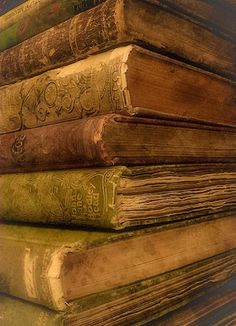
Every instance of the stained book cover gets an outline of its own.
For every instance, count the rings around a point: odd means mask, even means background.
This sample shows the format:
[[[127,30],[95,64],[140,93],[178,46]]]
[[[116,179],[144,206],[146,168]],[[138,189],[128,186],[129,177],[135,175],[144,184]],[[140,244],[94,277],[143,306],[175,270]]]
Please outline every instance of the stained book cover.
[[[70,170],[40,173],[12,174],[0,175],[0,190],[1,194],[0,209],[0,221],[15,221],[22,222],[93,226],[105,228],[123,229],[128,227],[148,225],[179,220],[196,218],[200,216],[222,213],[235,210],[236,192],[236,164],[203,164],[149,166],[143,167],[131,167],[119,166],[110,168]]]
[[[16,9],[5,15],[0,18],[0,50],[2,51],[19,43],[66,20],[79,13],[89,9],[105,1],[103,0],[40,0],[29,0]],[[220,3],[201,2],[181,0],[175,1],[145,0],[183,17],[188,20],[192,21],[194,24],[201,25],[214,33],[220,33],[225,34],[230,37],[236,34],[236,28],[234,22],[236,18],[236,14],[229,8]]]
[[[70,306],[67,312],[55,312],[39,305],[4,295],[0,295],[0,316],[4,325],[19,326],[19,324],[26,326],[63,326],[67,325],[80,326],[98,325],[105,326],[128,326],[135,323],[141,323],[142,325],[149,326],[158,321],[162,325],[163,320],[159,317],[167,315],[167,321],[171,312],[175,313],[176,309],[183,307],[183,311],[187,310],[190,312],[189,316],[192,320],[192,313],[196,311],[195,305],[191,305],[191,310],[186,309],[184,305],[199,300],[197,299],[201,294],[200,301],[205,293],[214,298],[214,303],[218,303],[216,296],[220,292],[222,296],[223,311],[225,312],[226,304],[232,302],[234,290],[229,292],[229,288],[235,282],[235,278],[230,278],[231,273],[226,272],[222,273],[221,265],[227,271],[234,266],[232,258],[235,252],[231,251],[190,265],[168,273],[139,282],[134,283],[128,286],[105,292],[102,294],[85,298],[79,302],[72,308]],[[208,311],[212,310],[212,304]],[[170,322],[174,322],[173,317]]]
[[[13,12],[11,12],[7,15],[0,17],[0,51],[4,50],[20,43],[25,40],[46,30],[72,17],[77,14],[93,7],[104,1],[102,0],[40,0],[28,0]]]
[[[157,117],[172,119],[182,119],[186,121],[216,125],[219,124],[236,127],[236,111],[235,96],[236,88],[234,83],[190,66],[154,53],[137,46],[126,46],[90,57],[68,66],[50,71],[31,79],[0,88],[0,134],[73,120],[110,113],[121,113],[138,116]]]
[[[0,157],[0,173],[5,173],[39,171],[95,166],[132,165],[149,165],[173,163],[227,163],[236,161],[236,137],[235,128],[229,128],[196,124],[162,119],[149,119],[130,117],[122,115],[108,114],[108,115],[83,119],[79,121],[67,122],[59,124],[12,133],[0,136],[0,145],[2,149]]]
[[[82,300],[89,296],[124,287],[183,267],[217,255],[225,253],[236,248],[235,228],[236,224],[235,214],[210,220],[200,219],[196,223],[192,221],[150,228],[123,233],[111,232],[101,232],[83,230],[47,228],[18,225],[0,225],[1,250],[0,263],[0,273],[1,277],[0,290],[3,293],[44,305],[56,310],[65,311],[78,300]],[[220,276],[214,279],[224,278],[235,274],[235,254],[232,255],[229,264],[220,263]]]
[[[164,9],[150,2],[139,0],[110,0],[79,14],[70,19],[15,46],[0,53],[0,68],[1,74],[0,85],[4,85],[39,74],[47,70],[66,65],[76,61],[94,53],[129,43],[141,44],[154,49],[159,52],[178,57],[210,71],[235,79],[235,44],[231,40],[214,34],[210,31]],[[176,38],[175,30],[181,31]]]

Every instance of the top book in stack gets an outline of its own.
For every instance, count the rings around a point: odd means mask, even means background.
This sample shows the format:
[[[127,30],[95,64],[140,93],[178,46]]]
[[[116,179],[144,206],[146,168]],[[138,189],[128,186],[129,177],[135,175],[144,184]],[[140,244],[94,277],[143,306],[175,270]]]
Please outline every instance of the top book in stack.
[[[79,13],[89,9],[105,1],[105,0],[29,0],[0,17],[0,51],[4,50],[20,43],[25,40],[46,30],[70,18]],[[213,3],[207,2],[202,2],[191,0],[147,0],[183,17],[214,32],[227,35],[227,37],[232,37],[236,35],[236,27],[234,23],[236,19],[236,13],[232,11],[230,6],[226,6],[225,0]]]
[[[125,0],[108,0],[103,3],[27,40],[12,48],[6,50],[0,54],[0,85],[8,84],[43,72],[47,70],[74,62],[96,52],[107,50],[112,47],[132,43],[145,46],[169,55],[194,64],[203,68],[231,78],[235,78],[235,44],[231,39],[215,33],[204,27],[178,15],[174,14],[157,1]]]

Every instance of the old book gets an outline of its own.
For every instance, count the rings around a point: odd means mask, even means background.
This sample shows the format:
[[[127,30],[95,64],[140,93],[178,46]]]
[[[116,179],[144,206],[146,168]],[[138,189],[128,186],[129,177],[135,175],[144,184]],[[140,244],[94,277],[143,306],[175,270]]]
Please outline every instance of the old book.
[[[199,164],[185,165],[178,165],[151,166],[136,168],[118,167],[94,169],[71,170],[39,173],[13,174],[0,175],[0,191],[1,195],[0,208],[0,220],[39,223],[55,223],[71,225],[88,225],[106,228],[122,229],[127,227],[174,221],[182,219],[188,219],[211,214],[218,214],[229,211],[235,210],[236,194],[236,164]]]
[[[28,0],[0,0],[0,16],[6,13],[23,3],[27,1]]]
[[[17,22],[22,20],[22,18],[26,18],[32,14],[35,10],[40,10],[44,5],[49,4],[56,0],[27,0],[15,8],[14,8],[9,12],[5,13],[4,15],[0,16],[0,31],[2,31],[6,29]]]
[[[14,11],[0,17],[0,50],[2,51],[19,43],[72,17],[72,16],[104,2],[104,0],[42,0],[30,0],[21,5]],[[212,3],[208,2],[190,0],[146,0],[153,3],[184,17],[184,18],[206,27],[216,33],[223,33],[236,35],[236,28],[235,24],[236,16],[235,12],[226,7],[225,3],[217,2]]]
[[[0,137],[1,152],[0,157],[0,173],[5,173],[61,169],[91,166],[118,165],[139,165],[167,163],[236,162],[236,129],[188,123],[177,121],[139,118],[113,114],[88,118],[77,121],[69,122],[2,135]]]
[[[152,325],[166,326],[173,325],[171,326],[187,325],[191,326],[196,325],[206,326],[211,325],[236,325],[236,279],[234,278],[227,282],[222,286],[218,288],[208,292],[192,302],[167,315],[162,318],[145,325],[148,326],[154,326]]]
[[[189,222],[167,225],[122,233],[103,232],[36,227],[0,224],[1,253],[0,258],[0,273],[1,277],[0,288],[1,292],[46,306],[59,311],[64,311],[77,300],[100,293],[154,277],[236,248],[236,239],[235,235],[236,219],[234,215],[206,221]],[[225,274],[235,273],[235,266],[228,269],[223,269],[221,264],[221,271]],[[235,265],[235,255],[233,259]]]
[[[30,0],[21,5],[14,13],[9,13],[6,18],[5,15],[0,18],[0,52],[15,45],[60,23],[72,17],[80,12],[84,11],[104,1],[102,0],[42,0],[44,1],[36,0]]]
[[[126,46],[101,54],[96,55],[71,65],[48,72],[36,77],[11,85],[0,88],[0,130],[1,134],[55,123],[113,112],[133,115],[176,118],[183,118],[188,121],[218,124],[236,125],[236,107],[235,98],[236,88],[234,83],[212,74],[207,74],[200,70],[156,54],[136,46]]]
[[[20,5],[16,8],[12,9],[9,13],[7,13],[0,17],[0,30],[2,31],[15,24],[18,22],[23,22],[23,19],[27,19],[28,16],[32,17],[36,13],[40,14],[41,10],[51,6],[55,3],[52,8],[52,12],[54,12],[55,7],[61,11],[63,7],[61,4],[65,5],[63,0],[28,0]],[[100,3],[105,0],[71,0],[69,3],[73,4],[73,8],[70,11],[72,16],[78,12],[81,12],[90,8]],[[49,18],[54,18],[53,16]],[[50,22],[47,23],[50,24]]]
[[[138,0],[109,0],[92,9],[82,13],[42,33],[31,38],[12,48],[6,50],[0,54],[0,85],[8,84],[31,76],[53,68],[71,63],[98,51],[103,51],[115,46],[130,43],[140,44],[154,48],[160,52],[192,62],[204,68],[235,79],[235,43],[223,37],[218,36],[204,28],[165,10],[161,7],[146,1]],[[179,30],[178,37],[174,31]]]
[[[56,0],[26,0],[28,1],[23,1],[20,5],[14,8],[9,12],[5,13],[4,15],[0,16],[0,31],[2,31],[6,29],[10,26],[21,20],[22,18],[26,18],[29,15],[36,10],[38,10],[47,3],[49,3]]]
[[[212,291],[227,281],[229,277],[235,275],[236,268],[235,255],[235,251],[229,251],[213,257],[161,275],[147,280],[137,282],[127,286],[115,289],[81,299],[76,302],[72,308],[69,303],[67,312],[55,312],[39,305],[11,297],[2,295],[0,298],[0,317],[4,325],[19,326],[19,325],[30,326],[63,326],[67,325],[80,326],[89,326],[93,325],[106,326],[129,326],[137,323],[146,324],[147,320],[162,316],[184,305],[197,297],[206,291]]]

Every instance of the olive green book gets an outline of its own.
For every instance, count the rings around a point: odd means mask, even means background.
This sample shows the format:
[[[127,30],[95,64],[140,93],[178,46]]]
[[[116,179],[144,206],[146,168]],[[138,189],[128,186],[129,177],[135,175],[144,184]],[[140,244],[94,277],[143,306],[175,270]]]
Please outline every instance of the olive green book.
[[[0,175],[0,191],[1,195],[0,208],[0,220],[23,222],[90,226],[117,229],[123,229],[129,227],[146,225],[192,218],[200,216],[235,210],[236,194],[236,164],[230,163],[209,163],[207,164],[184,164],[132,167],[118,166],[102,168],[37,172],[29,173],[5,174]]]
[[[0,17],[0,52],[18,44],[25,40],[50,28],[70,18],[79,13],[89,9],[105,1],[106,0],[29,0]],[[236,16],[235,12],[223,4],[218,3],[218,1],[213,3],[200,1],[188,0],[150,0],[148,1],[178,15],[182,16],[187,20],[193,21],[197,26],[201,25],[215,33],[226,33],[229,38],[232,33],[234,36],[236,28],[234,22]]]
[[[207,220],[203,218],[193,222],[180,222],[173,224],[127,232],[98,232],[94,231],[18,225],[0,225],[0,241],[1,245],[0,264],[0,292],[42,305],[58,311],[66,311],[69,307],[73,307],[76,303],[90,296],[113,290],[163,274],[223,253],[236,248],[236,239],[235,235],[236,223],[235,215]],[[236,265],[223,268],[223,261],[220,265],[221,274],[226,275],[234,273]],[[235,257],[229,261],[235,264]]]
[[[208,296],[220,291],[230,286],[235,278],[236,259],[235,255],[236,251],[229,251],[224,253],[167,273],[112,290],[103,292],[99,295],[95,295],[87,297],[77,302],[77,305],[65,312],[57,312],[42,306],[12,297],[4,295],[0,295],[0,319],[3,325],[20,326],[18,325],[31,326],[89,326],[93,325],[106,326],[155,325],[151,321],[169,314],[202,296],[206,292]]]
[[[14,46],[29,38],[46,30],[72,17],[77,14],[93,7],[104,1],[104,0],[38,0],[29,0],[25,3],[24,3],[13,11],[8,13],[0,18],[0,51],[4,51],[6,49]]]

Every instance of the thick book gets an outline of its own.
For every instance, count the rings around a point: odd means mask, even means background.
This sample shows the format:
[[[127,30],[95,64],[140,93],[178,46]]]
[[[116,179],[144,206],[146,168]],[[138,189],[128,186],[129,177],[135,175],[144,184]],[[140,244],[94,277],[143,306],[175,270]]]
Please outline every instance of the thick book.
[[[103,0],[32,0],[28,0],[12,12],[0,17],[0,51],[4,50],[20,43],[25,40],[46,30],[70,18],[76,14],[91,8],[105,1]],[[197,24],[209,29],[215,33],[226,33],[228,37],[236,35],[236,28],[235,26],[236,14],[222,3],[201,2],[192,0],[169,0],[165,1],[155,0],[147,0],[166,9],[168,11],[172,11],[176,14],[181,16]]]
[[[161,318],[151,322],[144,325],[146,326],[151,326],[155,325],[162,326],[199,325],[203,326],[216,325],[236,325],[236,279],[232,278],[223,285],[215,289],[208,291],[203,295],[184,306],[168,314]]]
[[[127,326],[139,324],[146,325],[148,321],[152,320],[167,314],[187,304],[206,292],[212,292],[228,281],[231,276],[235,276],[236,261],[235,260],[235,251],[229,251],[224,253],[170,272],[142,281],[136,282],[127,286],[103,292],[102,294],[86,297],[77,301],[73,308],[69,304],[67,312],[56,312],[45,307],[12,297],[4,295],[0,295],[0,318],[4,325],[19,326],[19,325],[30,326],[63,326],[67,325],[80,326],[89,326],[93,325],[106,326]]]
[[[206,29],[167,11],[161,7],[143,0],[109,0],[91,9],[81,13],[68,20],[17,45],[0,53],[0,85],[8,84],[43,72],[47,70],[74,62],[93,53],[110,49],[112,47],[129,43],[141,44],[166,54],[180,58],[209,70],[222,74],[230,78],[235,78],[236,73],[235,60],[235,43],[228,39],[216,35]],[[176,34],[176,30],[182,31]]]
[[[59,311],[64,311],[77,300],[101,293],[109,290],[113,290],[169,272],[228,251],[236,248],[236,239],[235,235],[236,221],[235,215],[232,215],[206,221],[184,222],[122,233],[114,232],[103,232],[69,229],[63,229],[0,224],[1,253],[0,258],[0,273],[1,277],[0,292],[40,304]],[[229,275],[235,273],[235,254],[232,262],[234,266],[223,268],[223,262],[220,266],[223,275]]]
[[[30,79],[0,88],[0,134],[52,124],[65,121],[104,114],[111,112],[129,114],[129,115],[178,118],[182,118],[188,121],[236,126],[236,107],[235,98],[236,88],[235,83],[214,75],[181,63],[136,46],[126,46],[91,57],[68,66],[50,71]]]
[[[110,168],[71,170],[40,173],[12,174],[0,175],[0,191],[1,195],[0,208],[0,220],[37,223],[53,223],[71,225],[87,225],[105,228],[122,229],[128,227],[175,221],[213,214],[219,214],[235,210],[236,194],[236,164],[193,164],[181,165],[172,165],[137,167],[130,168],[118,166]]]
[[[93,166],[130,165],[139,165],[171,163],[185,163],[236,162],[236,129],[196,124],[178,121],[138,118],[121,115],[110,114],[103,116],[87,118],[78,121],[68,122],[1,135],[0,140],[1,151],[0,156],[0,173],[6,173],[47,170],[64,169]]]
[[[13,46],[58,24],[72,17],[80,12],[84,11],[104,1],[105,0],[42,0],[44,1],[36,0],[28,0],[27,2],[22,4],[14,13],[9,13],[8,15],[0,17],[0,51],[2,51]]]
[[[4,15],[5,14],[13,9],[18,6],[27,1],[28,0],[0,0],[0,16]]]

